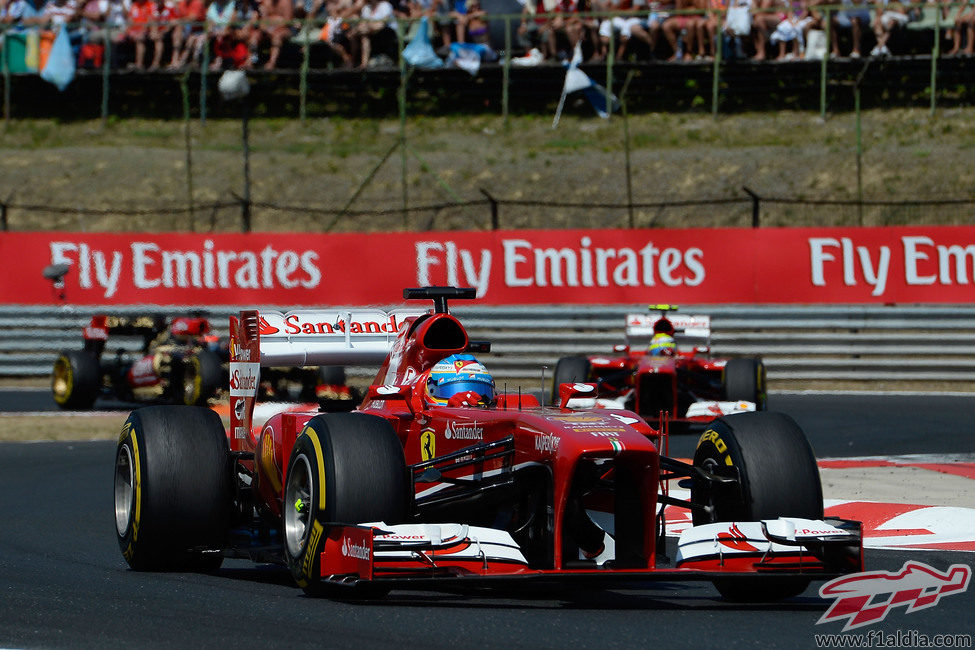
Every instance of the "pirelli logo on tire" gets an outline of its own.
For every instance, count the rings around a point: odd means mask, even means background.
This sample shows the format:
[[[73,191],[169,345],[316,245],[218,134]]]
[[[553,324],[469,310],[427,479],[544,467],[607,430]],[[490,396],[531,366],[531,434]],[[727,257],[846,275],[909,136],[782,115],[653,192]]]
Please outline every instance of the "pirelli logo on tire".
[[[117,444],[121,445],[129,434],[133,426],[131,420],[126,420],[121,429]]]
[[[318,554],[319,542],[324,529],[320,522],[314,521],[309,535],[307,544],[305,548],[305,555],[302,562],[301,569],[301,574],[302,580],[298,582],[302,586],[315,577],[312,574],[315,559]]]
[[[713,429],[708,428],[701,436],[697,444],[698,449],[703,445],[710,443],[715,448],[718,453],[723,455],[725,464],[730,466],[734,464],[729,453],[727,444],[723,441],[719,433]]]

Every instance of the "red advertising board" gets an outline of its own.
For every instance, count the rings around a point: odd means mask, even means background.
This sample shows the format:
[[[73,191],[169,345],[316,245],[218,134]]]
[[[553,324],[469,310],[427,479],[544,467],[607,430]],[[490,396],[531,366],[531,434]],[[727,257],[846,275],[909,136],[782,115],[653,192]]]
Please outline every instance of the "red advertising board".
[[[3,268],[0,302],[7,304],[54,304],[58,298],[41,270],[53,263],[70,263],[63,291],[70,304],[291,305],[387,305],[400,302],[403,286],[440,285],[475,286],[482,304],[630,304],[650,302],[716,303],[966,303],[975,299],[975,227],[926,227],[832,228],[565,230],[340,234],[274,233],[230,234],[25,232],[0,232],[0,264]]]

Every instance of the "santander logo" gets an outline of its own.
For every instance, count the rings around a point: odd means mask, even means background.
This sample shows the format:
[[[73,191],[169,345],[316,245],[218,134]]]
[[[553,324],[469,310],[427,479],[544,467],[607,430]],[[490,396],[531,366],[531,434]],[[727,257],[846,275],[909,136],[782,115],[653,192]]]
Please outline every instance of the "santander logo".
[[[747,536],[738,528],[736,524],[732,524],[728,532],[722,532],[717,534],[717,541],[721,544],[734,550],[752,552],[756,552],[759,550],[747,541]]]
[[[370,557],[370,548],[364,543],[360,544],[356,544],[348,539],[349,538],[343,536],[342,551],[343,556],[369,561]]]
[[[253,362],[232,362],[230,365],[230,379],[229,383],[230,393],[231,397],[241,397],[252,396],[257,390],[260,373],[260,364]]]
[[[450,439],[477,440],[483,440],[483,427],[478,426],[477,420],[467,425],[462,425],[452,421],[449,422],[445,430],[445,438]]]
[[[259,334],[263,336],[273,335],[279,332],[280,330],[272,325],[262,316],[259,319]]]

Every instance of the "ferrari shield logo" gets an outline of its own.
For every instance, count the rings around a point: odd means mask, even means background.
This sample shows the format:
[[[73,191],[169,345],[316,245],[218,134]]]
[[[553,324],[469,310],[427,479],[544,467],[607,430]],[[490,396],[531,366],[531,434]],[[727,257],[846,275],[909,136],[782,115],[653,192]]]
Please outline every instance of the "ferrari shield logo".
[[[422,432],[420,437],[421,457],[424,461],[430,460],[436,456],[435,443],[435,436],[432,429],[427,429]]]

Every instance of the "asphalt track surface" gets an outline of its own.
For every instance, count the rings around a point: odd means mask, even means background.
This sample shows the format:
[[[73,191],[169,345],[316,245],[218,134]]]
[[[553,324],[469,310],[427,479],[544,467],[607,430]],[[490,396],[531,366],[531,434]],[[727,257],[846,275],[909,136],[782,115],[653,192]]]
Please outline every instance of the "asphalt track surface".
[[[112,479],[114,448],[113,442],[0,443],[0,648],[206,647],[322,647],[473,648],[760,647],[777,648],[816,647],[816,634],[840,634],[842,623],[815,624],[831,602],[820,598],[815,582],[803,595],[781,603],[746,605],[728,603],[707,583],[636,583],[623,587],[566,585],[547,589],[445,592],[393,592],[386,600],[364,604],[306,598],[282,569],[229,559],[216,575],[180,573],[148,574],[129,571],[113,536]],[[970,452],[975,448],[975,429],[971,422],[975,397],[772,395],[769,408],[790,413],[805,428],[819,457]],[[943,598],[936,606],[906,614],[904,607],[893,608],[883,622],[847,633],[975,634],[975,584],[964,593]],[[908,560],[918,560],[944,572],[952,564],[975,566],[974,554],[939,551],[918,552],[866,550],[867,569],[897,571]],[[687,454],[696,437],[683,436],[672,443],[671,455]],[[14,396],[18,409],[34,411],[22,390]],[[0,392],[0,408],[9,409],[11,393]]]

